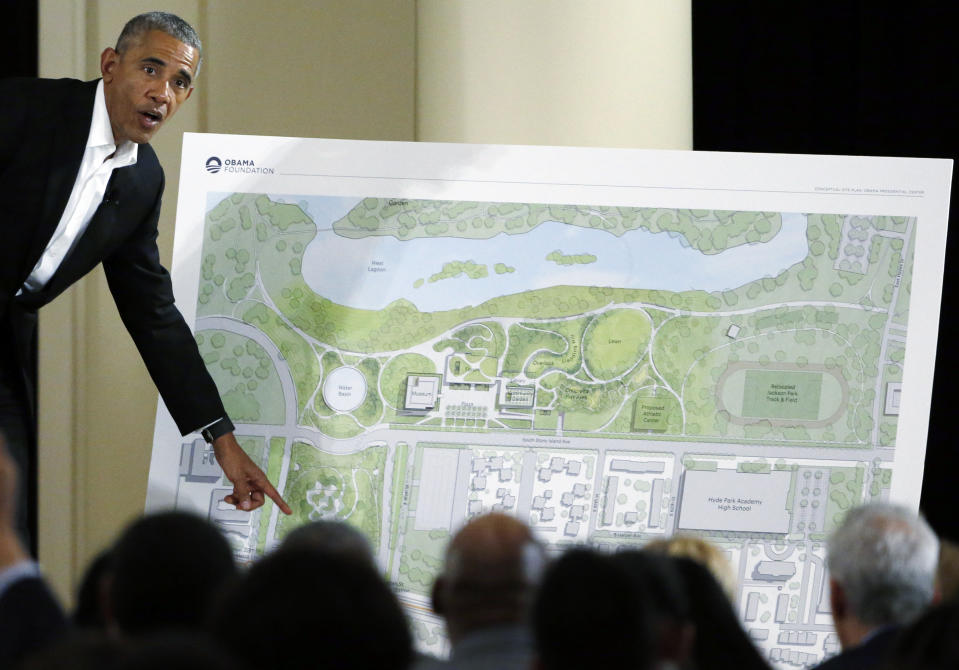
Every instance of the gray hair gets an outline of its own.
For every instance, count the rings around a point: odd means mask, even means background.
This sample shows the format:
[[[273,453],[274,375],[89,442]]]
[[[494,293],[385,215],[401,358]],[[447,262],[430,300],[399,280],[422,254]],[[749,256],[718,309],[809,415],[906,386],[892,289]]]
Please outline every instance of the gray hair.
[[[939,552],[939,541],[922,516],[904,507],[885,503],[872,503],[851,510],[827,541],[827,563],[831,576],[843,589],[853,614],[863,623],[877,625],[908,622],[922,612],[932,600]]]
[[[132,42],[148,32],[155,30],[160,31],[195,49],[198,55],[197,66],[193,76],[198,75],[202,61],[202,44],[198,35],[192,26],[180,17],[168,12],[152,11],[135,16],[126,23],[119,36],[114,50],[121,54],[129,47]]]

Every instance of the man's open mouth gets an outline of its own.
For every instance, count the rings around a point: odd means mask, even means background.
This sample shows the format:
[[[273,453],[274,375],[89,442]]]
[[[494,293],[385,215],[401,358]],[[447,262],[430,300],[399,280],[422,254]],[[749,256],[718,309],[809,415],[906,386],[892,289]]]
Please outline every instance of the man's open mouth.
[[[162,121],[163,117],[161,113],[150,111],[141,111],[140,114],[150,121],[154,123],[158,123]]]

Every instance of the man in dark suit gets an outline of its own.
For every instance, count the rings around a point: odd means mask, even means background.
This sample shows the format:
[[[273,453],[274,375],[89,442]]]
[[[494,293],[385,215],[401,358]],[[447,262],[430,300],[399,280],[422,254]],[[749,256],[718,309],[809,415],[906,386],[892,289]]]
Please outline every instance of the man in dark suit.
[[[174,304],[170,277],[160,264],[156,240],[164,174],[148,141],[190,96],[201,61],[201,44],[194,30],[182,18],[153,11],[128,21],[115,47],[101,53],[101,80],[85,83],[72,80],[12,80],[0,83],[3,110],[0,114],[0,308],[0,428],[6,433],[16,460],[26,470],[33,414],[33,349],[36,311],[101,262],[118,310],[181,433],[200,432],[212,445],[218,461],[235,488],[226,501],[246,510],[257,509],[269,495],[286,514],[288,508],[263,473],[239,447],[217,391],[201,359],[191,333]]]
[[[851,510],[827,541],[827,557],[831,606],[835,627],[842,651],[817,667],[822,670],[864,670],[882,667],[900,627],[919,616],[934,599],[939,550],[938,539],[923,518],[911,510],[886,503],[872,503]]]

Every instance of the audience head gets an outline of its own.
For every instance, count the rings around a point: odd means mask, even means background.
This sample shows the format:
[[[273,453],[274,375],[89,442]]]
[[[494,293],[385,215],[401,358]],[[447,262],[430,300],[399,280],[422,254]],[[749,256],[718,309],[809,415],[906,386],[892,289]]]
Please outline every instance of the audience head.
[[[938,539],[922,517],[906,508],[885,503],[873,503],[852,509],[828,539],[827,552],[833,615],[838,636],[844,648],[858,644],[869,631],[882,625],[906,623],[920,614],[933,600],[939,549]]]
[[[83,574],[77,594],[77,602],[71,618],[74,626],[79,629],[106,630],[107,622],[103,606],[107,597],[107,590],[110,580],[110,567],[112,560],[112,555],[109,549],[100,552],[90,563]]]
[[[123,635],[137,635],[168,629],[194,628],[203,621],[211,603],[223,584],[235,575],[236,569],[228,542],[216,527],[198,516],[172,511],[142,517],[126,529],[113,548],[105,611],[112,625]]]
[[[732,567],[722,550],[714,544],[704,539],[691,535],[677,534],[668,538],[653,540],[645,545],[644,549],[648,551],[675,557],[685,557],[696,561],[705,566],[721,586],[729,599],[734,602],[738,585],[738,581]]]
[[[63,670],[67,667],[71,670],[117,670],[129,644],[129,640],[120,640],[101,631],[86,630],[66,637],[29,656],[24,662],[15,666],[19,670]]]
[[[940,556],[938,565],[936,582],[938,592],[943,600],[955,600],[959,594],[959,545],[951,541],[940,538]]]
[[[389,587],[370,564],[340,555],[334,555],[307,547],[292,547],[275,552],[255,563],[246,575],[232,585],[214,609],[210,624],[215,638],[226,648],[240,651],[247,667],[259,670],[320,667],[347,670],[351,668],[406,668],[412,660],[411,637],[404,614]],[[247,624],[253,622],[259,632],[252,632]]]
[[[621,566],[610,557],[585,549],[574,549],[567,552],[546,569],[532,612],[532,625],[539,667],[543,670],[579,669],[592,667],[644,669],[652,667],[655,660],[651,614],[647,611],[647,596],[639,582],[631,578]]]
[[[637,580],[648,597],[657,657],[660,663],[672,667],[684,667],[691,658],[696,629],[691,617],[689,601],[681,575],[673,558],[662,554],[633,550],[615,553],[611,559],[633,579]]]
[[[234,654],[242,654],[242,648],[234,649],[232,654],[223,649],[207,635],[196,632],[173,632],[154,635],[138,639],[127,647],[115,669],[117,670],[235,670],[238,666],[238,659]]]
[[[369,541],[359,530],[345,522],[336,520],[317,520],[298,527],[285,536],[280,548],[284,550],[303,547],[312,548],[320,552],[342,556],[375,565],[373,551]]]
[[[453,538],[447,548],[443,572],[435,581],[433,589],[433,609],[445,618],[450,639],[454,644],[469,633],[489,627],[524,622],[536,588],[546,564],[545,550],[533,537],[528,526],[510,516],[493,513],[472,519]]]
[[[136,639],[118,639],[100,631],[85,631],[68,637],[32,656],[20,666],[20,670],[234,670],[237,664],[233,656],[216,645],[208,636],[198,633],[164,633],[140,637]]]
[[[676,567],[682,578],[690,609],[691,617],[695,627],[695,636],[693,646],[693,667],[702,668],[715,667],[720,658],[723,666],[745,670],[768,670],[769,666],[744,631],[728,597],[711,572],[700,562],[684,557],[673,558]]]

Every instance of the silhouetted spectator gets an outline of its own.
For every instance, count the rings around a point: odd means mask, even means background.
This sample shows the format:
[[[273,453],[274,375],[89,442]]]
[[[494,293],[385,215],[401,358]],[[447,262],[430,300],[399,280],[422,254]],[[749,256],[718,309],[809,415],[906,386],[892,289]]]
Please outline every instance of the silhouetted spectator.
[[[256,670],[318,668],[335,668],[339,670],[354,668],[400,669],[408,667],[412,659],[411,637],[404,614],[388,586],[369,564],[307,548],[293,547],[273,553],[257,562],[243,578],[233,585],[214,610],[211,627],[214,637],[225,647],[243,654],[244,667]],[[241,624],[255,621],[255,629]]]
[[[673,557],[645,551],[630,550],[615,553],[611,559],[624,569],[631,578],[638,580],[647,595],[653,622],[656,654],[659,666],[665,668],[685,668],[690,667],[696,633],[682,576]]]
[[[938,592],[943,600],[959,599],[959,544],[940,538],[940,555],[937,570],[936,583]]]
[[[643,547],[646,551],[663,554],[675,557],[684,557],[692,559],[704,565],[712,574],[724,591],[731,602],[735,602],[738,585],[738,580],[732,566],[723,551],[714,543],[699,537],[680,533],[664,539],[656,539],[649,542]]]
[[[20,538],[16,524],[16,513],[18,496],[18,471],[7,449],[4,437],[0,433],[0,668],[10,668],[29,654],[41,649],[64,635],[67,629],[66,618],[57,601],[41,577],[36,563],[30,557]]]
[[[674,563],[682,576],[696,632],[693,647],[693,665],[698,668],[726,667],[741,670],[766,670],[770,667],[743,629],[728,597],[711,572],[701,563],[690,558],[676,557]]]
[[[234,670],[237,666],[236,660],[205,634],[177,632],[120,639],[100,631],[87,630],[75,633],[41,652],[30,657],[19,670]]]
[[[71,616],[74,627],[79,629],[100,630],[107,630],[107,621],[103,608],[107,594],[107,588],[109,581],[109,571],[112,558],[109,548],[99,553],[90,563],[85,570],[78,589],[76,606]]]
[[[952,600],[931,608],[900,632],[893,644],[887,663],[883,666],[885,670],[954,670],[959,667],[959,601]]]
[[[322,552],[340,555],[367,562],[371,565],[375,564],[372,547],[368,539],[359,530],[345,522],[332,520],[317,520],[298,527],[286,535],[280,547],[282,549],[304,547],[312,547]]]
[[[532,622],[538,667],[544,670],[581,670],[585,668],[629,668],[633,670],[652,668],[655,662],[655,647],[652,616],[647,607],[647,596],[638,581],[631,578],[624,569],[610,558],[586,549],[572,549],[556,560],[546,571],[533,607]]]
[[[124,651],[115,670],[235,670],[238,666],[238,661],[206,634],[198,632],[172,632],[136,638]]]
[[[102,631],[87,630],[73,633],[47,646],[38,652],[33,654],[21,665],[16,667],[20,670],[117,670],[130,643],[128,640],[121,640]]]
[[[432,593],[433,610],[444,618],[452,649],[449,662],[429,661],[418,664],[418,668],[494,668],[498,670],[528,669],[534,652],[527,619],[533,595],[547,562],[543,547],[533,537],[528,526],[510,516],[494,513],[475,518],[456,533],[447,548],[443,572],[436,578]]]
[[[851,510],[827,541],[827,559],[832,613],[842,652],[818,666],[823,670],[876,668],[880,666],[899,627],[917,618],[933,600],[939,549],[938,540],[926,522],[916,513],[906,508],[885,503],[872,503]]]
[[[124,635],[137,635],[171,629],[196,629],[204,621],[212,601],[226,581],[235,576],[236,570],[231,549],[226,539],[214,525],[195,515],[172,511],[150,515],[137,520],[124,531],[113,549],[106,609],[107,620]]]

